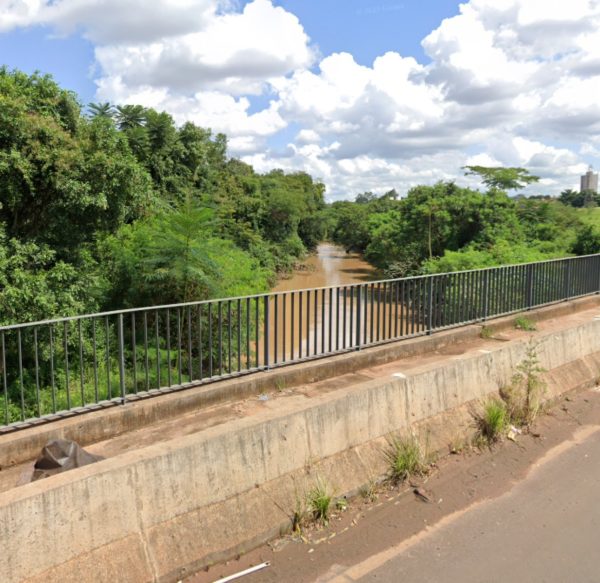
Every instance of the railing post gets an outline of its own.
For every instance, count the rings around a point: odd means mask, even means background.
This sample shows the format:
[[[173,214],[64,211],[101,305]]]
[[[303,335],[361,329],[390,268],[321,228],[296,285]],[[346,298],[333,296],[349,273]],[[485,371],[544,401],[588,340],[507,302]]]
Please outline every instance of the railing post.
[[[356,315],[356,349],[360,351],[361,345],[361,303],[362,287],[360,284],[357,288]]]
[[[571,272],[571,259],[566,259],[566,271],[565,282],[564,297],[564,301],[568,301],[570,297]]]
[[[530,263],[527,267],[526,278],[526,307],[528,311],[531,310],[533,301],[533,275],[534,265]]]
[[[483,273],[483,290],[482,294],[483,296],[483,308],[482,321],[486,321],[488,316],[489,308],[489,278],[490,270],[486,269]]]
[[[264,295],[264,310],[265,314],[264,319],[265,323],[264,328],[264,368],[269,370],[269,334],[270,330],[269,299],[269,295]]]
[[[433,281],[435,276],[431,275],[429,278],[428,295],[428,304],[427,325],[428,329],[427,330],[427,334],[430,335],[432,334],[433,324]]]
[[[126,395],[125,390],[125,373],[124,350],[124,342],[123,319],[123,314],[121,313],[118,318],[118,347],[119,369],[120,385],[122,404],[124,404]]]

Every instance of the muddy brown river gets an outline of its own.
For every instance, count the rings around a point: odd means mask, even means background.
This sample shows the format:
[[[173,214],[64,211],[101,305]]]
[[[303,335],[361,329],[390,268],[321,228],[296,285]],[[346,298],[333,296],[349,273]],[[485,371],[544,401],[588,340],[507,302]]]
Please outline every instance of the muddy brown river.
[[[373,268],[357,254],[347,253],[341,247],[328,243],[323,243],[318,246],[316,253],[303,263],[303,269],[295,270],[290,278],[281,280],[272,291],[280,292],[310,288],[345,285],[364,282],[373,278],[374,272]]]
[[[374,279],[375,273],[373,268],[357,254],[347,253],[341,247],[328,243],[323,243],[318,246],[316,253],[310,257],[288,278],[281,280],[271,292],[280,292],[270,303],[268,326],[269,330],[269,360],[273,363],[287,361],[341,349],[350,346],[355,328],[352,320],[355,312],[354,305],[356,290],[346,286],[367,282]],[[334,286],[338,289],[319,289]]]

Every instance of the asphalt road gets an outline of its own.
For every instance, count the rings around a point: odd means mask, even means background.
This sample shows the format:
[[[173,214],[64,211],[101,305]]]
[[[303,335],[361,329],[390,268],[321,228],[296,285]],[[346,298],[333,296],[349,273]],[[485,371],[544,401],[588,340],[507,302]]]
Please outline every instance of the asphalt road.
[[[335,567],[318,580],[339,583],[423,582],[498,583],[557,582],[596,583],[600,581],[600,432],[598,426],[588,426],[581,429],[574,439],[552,450],[532,468],[527,477],[499,498],[483,501],[472,507],[447,517],[434,527],[410,539],[366,559],[350,568]]]

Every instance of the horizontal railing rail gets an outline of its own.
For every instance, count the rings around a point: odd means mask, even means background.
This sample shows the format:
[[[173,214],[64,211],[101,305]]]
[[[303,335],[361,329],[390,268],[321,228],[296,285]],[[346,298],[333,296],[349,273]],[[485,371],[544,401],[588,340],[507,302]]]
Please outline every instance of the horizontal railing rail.
[[[600,254],[581,257],[334,286],[97,313],[0,327],[0,430],[5,431],[64,416],[244,374],[434,332],[600,292]]]

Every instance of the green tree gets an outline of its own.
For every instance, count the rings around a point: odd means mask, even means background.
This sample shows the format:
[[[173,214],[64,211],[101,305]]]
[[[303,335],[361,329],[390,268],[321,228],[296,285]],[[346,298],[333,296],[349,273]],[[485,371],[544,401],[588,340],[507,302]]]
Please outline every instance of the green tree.
[[[144,107],[140,105],[134,105],[129,104],[125,105],[118,105],[116,108],[116,119],[120,130],[125,130],[143,126],[146,120],[146,111]]]
[[[600,230],[599,230],[591,225],[586,225],[578,232],[576,239],[571,248],[571,252],[578,256],[592,254],[600,253]]]
[[[488,167],[487,166],[466,166],[462,168],[466,170],[465,175],[475,175],[479,176],[487,187],[505,190],[514,190],[523,188],[528,185],[539,181],[539,177],[530,174],[528,170],[518,167]]]
[[[92,118],[99,117],[109,119],[113,119],[115,115],[115,111],[113,105],[108,102],[104,102],[100,103],[88,103],[88,109]]]

